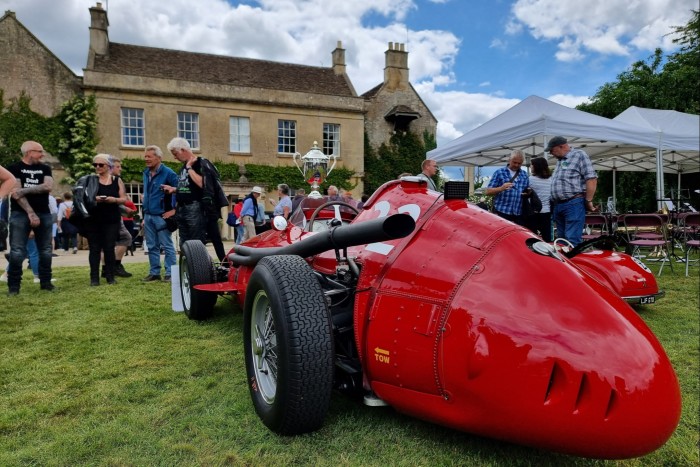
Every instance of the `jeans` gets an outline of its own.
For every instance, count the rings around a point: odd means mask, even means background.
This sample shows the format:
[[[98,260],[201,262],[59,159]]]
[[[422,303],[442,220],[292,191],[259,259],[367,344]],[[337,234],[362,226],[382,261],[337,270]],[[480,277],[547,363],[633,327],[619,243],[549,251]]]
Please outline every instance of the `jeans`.
[[[40,220],[40,225],[32,228],[27,214],[21,210],[13,210],[10,215],[10,252],[8,270],[8,290],[19,290],[21,285],[23,260],[27,257],[27,246],[30,231],[33,229],[39,258],[38,265],[38,275],[41,285],[50,285],[52,272],[51,268],[52,258],[52,228],[53,222],[51,213],[36,213]]]
[[[145,214],[144,218],[145,240],[148,252],[150,268],[148,275],[159,276],[161,268],[160,261],[160,252],[162,247],[165,253],[165,275],[171,275],[171,266],[176,263],[176,255],[174,246],[171,235],[167,228],[165,221],[160,215]]]
[[[581,197],[572,199],[566,202],[556,204],[554,208],[554,219],[557,231],[557,236],[565,238],[575,246],[582,242],[582,238],[586,212],[585,207],[585,198]]]
[[[28,258],[30,267],[35,277],[37,278],[39,277],[38,266],[38,262],[39,256],[37,247],[36,242],[34,238],[29,238],[26,246]],[[7,271],[9,271],[11,266],[8,263]]]
[[[241,221],[236,225],[235,230],[236,230],[235,241],[236,244],[240,244],[243,240],[245,233],[245,227]]]

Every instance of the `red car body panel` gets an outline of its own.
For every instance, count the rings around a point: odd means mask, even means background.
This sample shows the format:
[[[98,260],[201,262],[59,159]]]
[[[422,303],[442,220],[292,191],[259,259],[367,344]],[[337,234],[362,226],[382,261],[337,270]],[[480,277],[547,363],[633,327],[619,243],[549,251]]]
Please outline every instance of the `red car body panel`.
[[[635,311],[620,296],[620,289],[653,293],[647,277],[627,255],[610,252],[583,253],[571,260],[557,254],[539,254],[530,246],[539,240],[531,232],[461,200],[443,200],[440,194],[427,190],[422,182],[388,182],[371,197],[353,223],[400,213],[410,214],[416,222],[415,230],[405,238],[350,248],[348,253],[361,267],[354,300],[354,332],[365,384],[396,410],[422,419],[472,433],[586,457],[625,458],[643,455],[660,447],[672,434],[680,419],[681,399],[677,377],[660,343]],[[285,231],[268,231],[244,245],[259,247],[284,246],[313,234],[292,226]],[[306,259],[316,271],[329,274],[338,266],[333,250]],[[237,298],[244,304],[246,284],[253,268],[243,266],[231,269],[229,279],[239,291]]]

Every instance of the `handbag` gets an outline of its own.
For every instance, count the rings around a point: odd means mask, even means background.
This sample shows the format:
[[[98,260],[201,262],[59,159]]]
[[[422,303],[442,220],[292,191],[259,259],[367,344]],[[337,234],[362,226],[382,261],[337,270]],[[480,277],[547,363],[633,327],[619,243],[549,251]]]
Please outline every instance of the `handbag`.
[[[237,219],[238,219],[235,213],[233,212],[229,212],[227,216],[226,223],[228,225],[234,228],[237,224]]]
[[[166,225],[167,230],[172,233],[173,232],[178,229],[177,219],[176,221],[175,217],[177,216],[171,216],[167,218],[164,218]]]

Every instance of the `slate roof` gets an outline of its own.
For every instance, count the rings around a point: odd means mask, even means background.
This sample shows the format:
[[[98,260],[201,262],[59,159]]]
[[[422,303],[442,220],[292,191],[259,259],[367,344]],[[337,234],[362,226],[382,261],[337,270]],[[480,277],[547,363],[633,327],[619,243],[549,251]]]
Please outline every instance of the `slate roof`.
[[[326,68],[269,61],[181,51],[114,43],[109,43],[109,56],[96,55],[93,70],[99,72],[147,77],[182,80],[235,86],[270,89],[348,97],[355,97],[354,93],[343,75],[337,75],[330,66]]]

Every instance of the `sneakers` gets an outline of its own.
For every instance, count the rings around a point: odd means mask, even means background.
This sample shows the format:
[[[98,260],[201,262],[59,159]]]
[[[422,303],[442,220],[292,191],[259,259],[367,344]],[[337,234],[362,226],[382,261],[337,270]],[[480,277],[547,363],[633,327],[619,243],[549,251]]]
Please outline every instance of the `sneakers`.
[[[127,277],[132,277],[133,274],[132,274],[125,270],[123,264],[119,264],[115,266],[115,276],[129,278]]]
[[[150,274],[141,280],[144,282],[149,282],[156,281],[160,281],[161,279],[159,275],[150,275]]]
[[[77,252],[77,248],[74,248],[72,252],[72,254],[76,254]]]
[[[15,296],[19,295],[19,289],[9,289],[7,295],[9,296],[7,297]]]
[[[165,275],[163,279],[163,281],[167,282],[171,282],[171,275]]]
[[[6,282],[8,281],[7,274],[5,271],[0,277],[0,282]]]
[[[48,292],[52,292],[55,290],[55,286],[53,284],[49,283],[50,284],[42,284],[40,288],[42,289],[40,290],[44,290]]]
[[[98,280],[91,280],[90,285],[90,286],[94,287],[95,286],[99,286],[100,284]]]
[[[36,283],[40,283],[40,279],[38,277],[34,277],[33,282]],[[57,279],[53,278],[52,277],[51,282],[55,282],[56,280]]]

